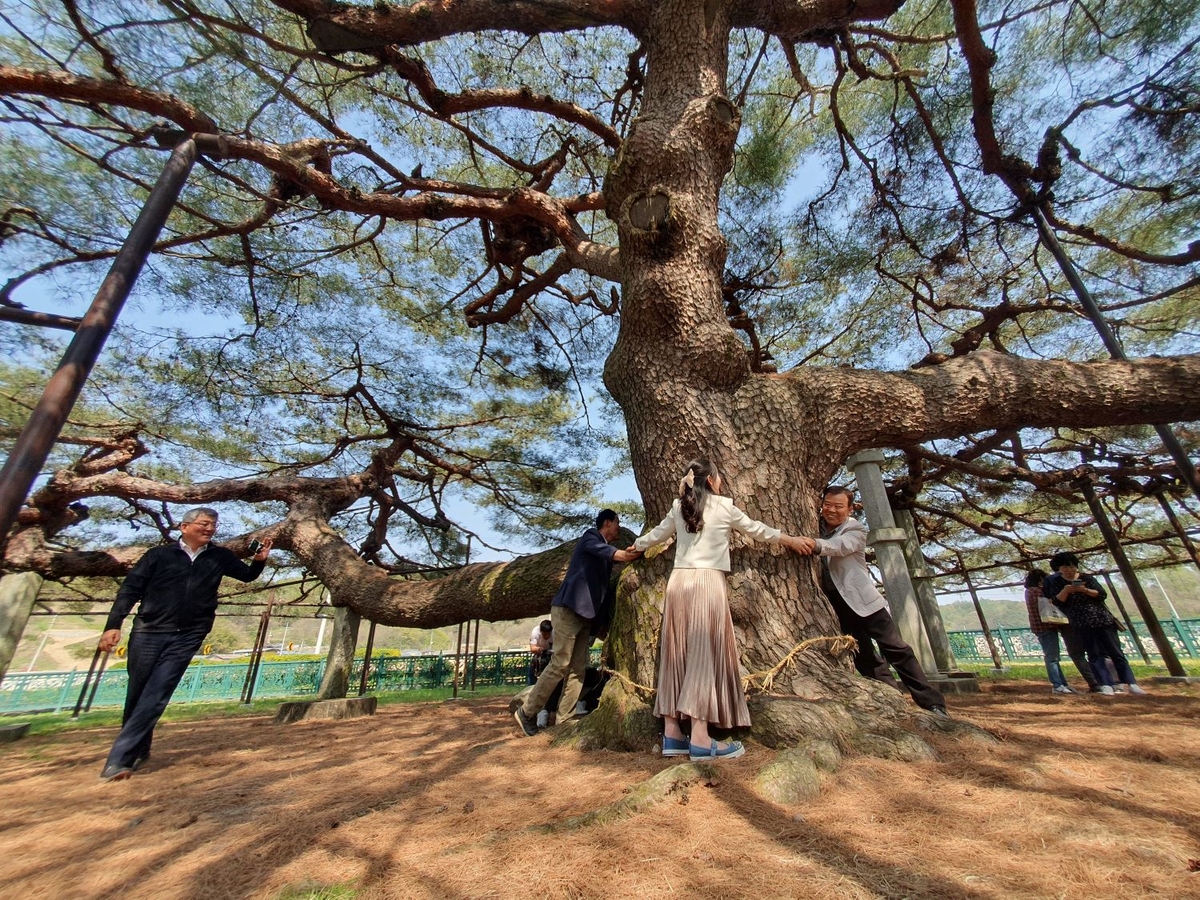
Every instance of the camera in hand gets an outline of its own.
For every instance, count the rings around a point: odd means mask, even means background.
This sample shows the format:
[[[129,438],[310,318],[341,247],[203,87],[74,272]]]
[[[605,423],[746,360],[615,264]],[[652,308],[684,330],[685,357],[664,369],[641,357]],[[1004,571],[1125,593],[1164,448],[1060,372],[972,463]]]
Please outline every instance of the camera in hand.
[[[255,539],[250,542],[248,549],[249,555],[252,556],[256,555],[262,548],[262,544],[259,540]]]

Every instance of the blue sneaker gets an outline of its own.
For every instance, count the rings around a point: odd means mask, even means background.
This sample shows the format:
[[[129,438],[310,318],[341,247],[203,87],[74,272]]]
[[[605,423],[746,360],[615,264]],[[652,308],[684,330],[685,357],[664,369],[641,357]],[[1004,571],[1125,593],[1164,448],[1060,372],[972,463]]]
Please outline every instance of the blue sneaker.
[[[687,738],[675,739],[664,735],[662,741],[662,756],[667,757],[680,757],[689,755],[689,742]]]
[[[710,761],[723,758],[732,759],[744,755],[745,749],[740,741],[731,741],[723,747],[719,745],[717,741],[713,740],[708,748],[689,742],[689,757],[691,761]]]

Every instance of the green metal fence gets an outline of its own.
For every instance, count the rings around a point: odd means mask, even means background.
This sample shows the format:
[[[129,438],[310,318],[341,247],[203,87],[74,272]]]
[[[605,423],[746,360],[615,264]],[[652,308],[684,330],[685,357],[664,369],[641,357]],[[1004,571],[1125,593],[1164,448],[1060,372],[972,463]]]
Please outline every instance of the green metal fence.
[[[86,671],[9,673],[0,684],[0,714],[36,711],[56,711],[74,707],[84,683]],[[456,658],[444,655],[398,656],[373,657],[367,677],[368,693],[452,687]],[[249,666],[248,661],[228,664],[191,664],[172,697],[172,703],[240,700]],[[260,664],[253,691],[254,698],[301,698],[317,694],[325,666],[325,660],[293,661],[269,661]],[[525,685],[530,658],[528,651],[497,651],[459,659],[459,688],[465,690],[472,686]],[[123,706],[127,682],[125,669],[106,669],[97,687],[92,707]],[[362,658],[355,661],[349,678],[352,692],[361,684]],[[600,648],[591,649],[591,665],[599,665]]]
[[[1009,661],[1016,662],[1027,661],[1040,662],[1043,658],[1041,648],[1035,635],[1027,628],[995,626],[990,629],[1001,655]],[[1161,622],[1165,635],[1179,657],[1200,658],[1200,619],[1169,619]],[[949,643],[958,663],[986,662],[991,665],[992,657],[984,633],[980,631],[948,631]],[[1122,630],[1119,634],[1122,647],[1128,659],[1133,662],[1141,662],[1141,655],[1130,633]],[[1157,650],[1144,623],[1134,622],[1141,643],[1153,660],[1157,658]]]
[[[74,708],[87,672],[77,671],[63,672],[9,673],[0,684],[0,714]],[[456,663],[452,655],[374,657],[367,676],[367,689],[370,693],[451,687]],[[249,662],[191,665],[173,696],[172,702],[228,701],[240,698]],[[316,695],[324,670],[325,660],[297,661],[262,662],[252,691],[255,698],[300,698]],[[524,685],[531,655],[526,651],[497,651],[459,660],[459,689],[475,686]],[[1040,662],[1043,658],[1038,640],[1028,629],[997,626],[991,629],[1003,658],[1011,662]],[[964,664],[994,662],[983,631],[952,631],[947,634],[957,662]],[[1180,657],[1200,658],[1200,619],[1172,619],[1162,622],[1165,633]],[[123,705],[127,679],[124,669],[106,669],[95,692],[92,707]],[[1129,633],[1119,633],[1127,657],[1133,662],[1142,658]],[[1156,650],[1143,623],[1135,623],[1143,646],[1154,657]],[[349,680],[354,691],[361,682],[361,659],[356,659]],[[591,649],[591,665],[599,665],[600,648]]]

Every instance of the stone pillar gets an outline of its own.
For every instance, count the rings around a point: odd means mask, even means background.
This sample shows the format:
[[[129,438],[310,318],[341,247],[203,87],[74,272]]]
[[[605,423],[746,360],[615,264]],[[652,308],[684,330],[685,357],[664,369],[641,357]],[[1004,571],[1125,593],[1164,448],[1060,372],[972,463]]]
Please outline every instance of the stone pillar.
[[[336,607],[334,611],[334,624],[329,651],[317,699],[322,700],[344,699],[347,695],[361,617],[358,613],[347,607]]]
[[[911,581],[903,549],[907,537],[904,529],[896,527],[880,468],[885,459],[882,451],[871,449],[854,454],[846,462],[847,468],[854,474],[869,526],[868,544],[875,548],[877,566],[881,574],[889,607],[900,633],[912,648],[925,673],[932,678],[939,669],[921,617],[915,590]]]
[[[34,604],[44,580],[37,572],[20,572],[0,576],[0,680],[4,677],[22,637]]]
[[[933,576],[926,564],[920,545],[912,512],[907,509],[892,509],[893,515],[898,526],[905,530],[906,540],[903,549],[916,593],[918,605],[939,671],[943,673],[950,673],[958,669],[939,608],[933,585]]]

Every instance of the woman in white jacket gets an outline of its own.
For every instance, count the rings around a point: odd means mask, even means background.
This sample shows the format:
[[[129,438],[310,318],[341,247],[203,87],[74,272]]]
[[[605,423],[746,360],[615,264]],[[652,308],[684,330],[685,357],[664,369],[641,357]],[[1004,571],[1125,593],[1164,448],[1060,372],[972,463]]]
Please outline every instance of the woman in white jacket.
[[[745,752],[741,742],[718,743],[709,736],[710,723],[724,729],[750,726],[750,716],[740,681],[739,660],[727,595],[726,574],[730,568],[729,545],[732,530],[754,539],[798,549],[797,538],[750,518],[720,493],[723,479],[707,460],[693,460],[680,482],[679,497],[659,526],[635,540],[634,549],[642,551],[675,536],[676,558],[665,594],[656,701],[653,714],[664,719],[663,756],[689,756],[693,760],[739,757]],[[691,719],[690,743],[681,730],[682,718]]]

